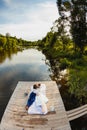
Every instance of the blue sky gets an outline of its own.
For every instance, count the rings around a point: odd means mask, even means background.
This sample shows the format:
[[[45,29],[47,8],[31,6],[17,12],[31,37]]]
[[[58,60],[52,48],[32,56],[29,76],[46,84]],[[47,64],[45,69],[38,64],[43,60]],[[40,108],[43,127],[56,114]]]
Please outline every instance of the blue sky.
[[[58,12],[56,4],[56,0],[0,0],[0,34],[4,34],[4,35],[8,32],[13,36],[15,36],[19,38],[22,38],[28,40],[32,40],[30,41],[41,39],[45,36],[52,26],[54,21],[58,18]]]

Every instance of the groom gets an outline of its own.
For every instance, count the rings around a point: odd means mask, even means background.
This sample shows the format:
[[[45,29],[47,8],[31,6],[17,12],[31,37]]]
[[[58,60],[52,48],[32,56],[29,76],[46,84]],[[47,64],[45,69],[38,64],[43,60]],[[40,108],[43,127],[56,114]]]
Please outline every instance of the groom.
[[[36,85],[38,84],[34,84],[33,87],[34,91],[31,92],[26,105],[25,108],[27,111],[28,109],[31,105],[32,105],[35,100],[36,96],[36,91],[39,87],[40,89],[40,84]]]

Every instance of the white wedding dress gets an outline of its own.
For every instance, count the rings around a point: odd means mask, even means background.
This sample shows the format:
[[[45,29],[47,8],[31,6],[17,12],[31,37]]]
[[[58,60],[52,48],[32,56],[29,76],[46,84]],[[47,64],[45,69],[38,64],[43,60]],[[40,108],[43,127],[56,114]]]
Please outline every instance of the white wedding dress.
[[[45,84],[41,84],[40,88],[36,90],[31,87],[31,91],[35,91],[33,92],[37,94],[35,100],[31,106],[30,106],[28,110],[28,114],[45,114],[47,113],[47,108],[46,103],[48,102],[48,98],[46,96],[46,88]],[[42,111],[42,106],[43,104],[44,113]]]

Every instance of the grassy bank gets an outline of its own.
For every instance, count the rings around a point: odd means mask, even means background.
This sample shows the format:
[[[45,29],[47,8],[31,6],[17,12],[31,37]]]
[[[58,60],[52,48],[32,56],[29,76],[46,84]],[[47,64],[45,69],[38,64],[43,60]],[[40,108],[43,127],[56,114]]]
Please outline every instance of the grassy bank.
[[[53,75],[57,77],[56,79],[58,79],[58,70],[59,71],[66,69],[70,70],[69,71],[68,79],[65,83],[65,85],[63,84],[62,88],[60,90],[64,91],[61,93],[63,94],[62,96],[66,103],[66,100],[69,100],[68,98],[70,98],[70,100],[69,103],[73,98],[70,109],[75,107],[80,106],[87,103],[87,59],[86,48],[83,54],[81,54],[79,50],[75,50],[74,47],[74,43],[70,40],[69,39],[70,43],[65,46],[65,49],[63,45],[63,44],[58,41],[55,42],[53,46],[51,46],[45,42],[40,43],[40,48],[41,48],[43,53],[45,54],[47,59],[49,60],[51,67],[53,73],[56,73]],[[63,87],[67,87],[63,89]],[[67,106],[66,108],[68,109]],[[55,78],[53,79],[55,80]]]

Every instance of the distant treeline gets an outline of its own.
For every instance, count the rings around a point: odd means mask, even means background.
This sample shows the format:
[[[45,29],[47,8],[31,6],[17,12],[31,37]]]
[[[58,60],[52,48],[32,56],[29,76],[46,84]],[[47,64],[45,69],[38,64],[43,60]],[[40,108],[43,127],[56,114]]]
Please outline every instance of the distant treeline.
[[[36,42],[27,41],[20,38],[19,39],[15,37],[10,36],[10,34],[8,33],[6,33],[6,36],[5,36],[1,34],[0,35],[0,51],[7,50],[14,48],[16,48],[20,49],[20,46],[33,46],[31,45],[35,46],[36,44]]]

